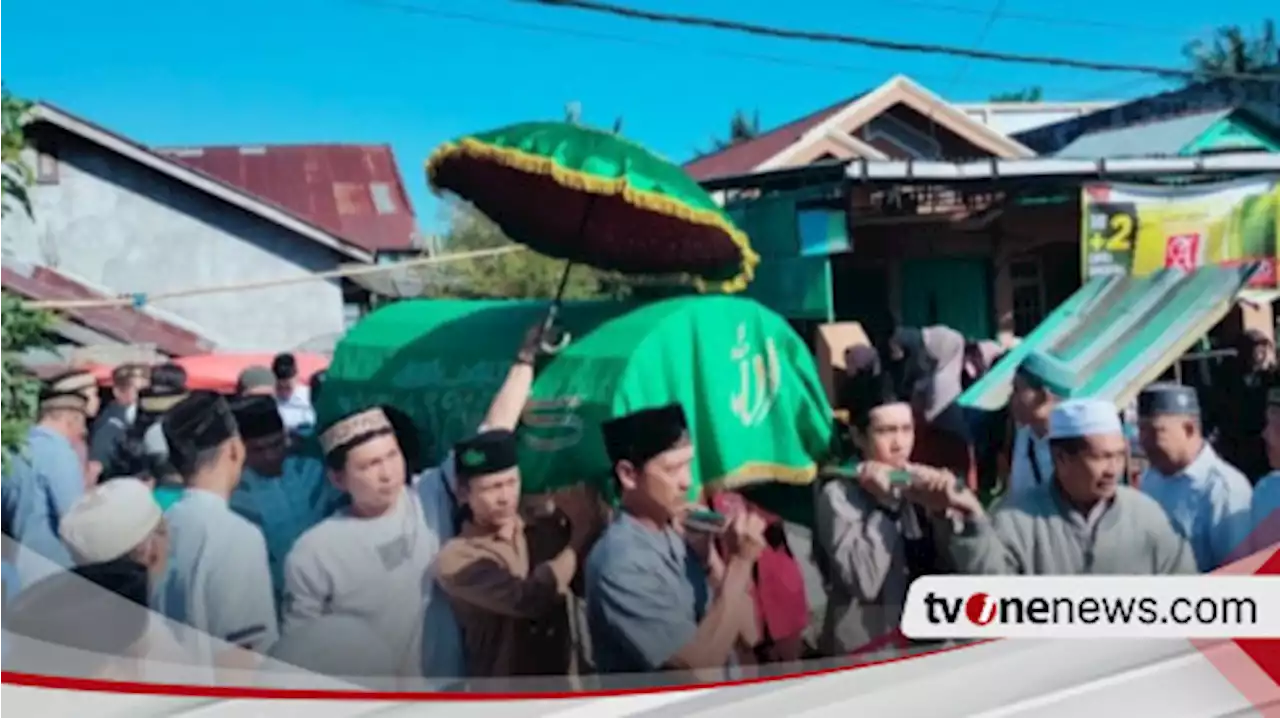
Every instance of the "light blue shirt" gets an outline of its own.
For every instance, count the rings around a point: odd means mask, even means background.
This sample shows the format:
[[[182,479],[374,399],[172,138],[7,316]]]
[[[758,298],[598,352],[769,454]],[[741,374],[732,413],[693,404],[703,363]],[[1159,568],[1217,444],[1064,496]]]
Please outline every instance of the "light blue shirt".
[[[1053,476],[1053,463],[1048,439],[1037,436],[1029,426],[1020,426],[1017,431],[1013,442],[1010,473],[1007,485],[1006,495],[1012,495],[1040,485],[1049,485]]]
[[[1201,572],[1211,571],[1225,564],[1247,539],[1251,526],[1252,487],[1246,477],[1238,470],[1220,458],[1212,448],[1206,445],[1195,460],[1175,476],[1166,476],[1149,467],[1141,479],[1141,490],[1159,503],[1169,516],[1174,527],[1191,545]]]
[[[462,632],[451,605],[438,583],[429,579],[425,592],[421,659],[423,676],[427,678],[452,678],[466,676],[466,664]],[[458,528],[456,518],[457,509],[455,467],[451,451],[438,469],[427,471],[417,477],[414,487],[418,495],[427,527],[438,536],[439,547],[456,537]]]
[[[210,492],[188,488],[180,499],[165,513],[170,539],[169,572],[158,588],[154,607],[170,619],[190,626],[220,641],[262,652],[269,648],[278,637],[278,626],[265,541],[258,528],[230,510],[226,500]],[[211,659],[227,646],[202,641],[202,645],[188,647],[204,659]]]
[[[329,479],[323,462],[312,457],[290,456],[285,460],[281,477],[265,477],[245,468],[240,484],[230,497],[229,506],[236,513],[260,529],[266,544],[277,610],[283,601],[284,567],[286,557],[300,536],[333,513],[345,500],[345,496]]]
[[[30,429],[23,448],[10,457],[11,464],[0,488],[5,521],[12,538],[23,547],[17,557],[17,571],[25,585],[30,585],[42,578],[72,564],[71,556],[59,537],[60,522],[75,501],[85,493],[85,481],[81,459],[68,438],[46,427],[36,426]]]
[[[16,571],[16,567],[8,561],[4,561],[2,578],[4,586],[6,608],[9,599],[19,591],[20,587]],[[0,656],[4,655],[4,643],[0,640]]]

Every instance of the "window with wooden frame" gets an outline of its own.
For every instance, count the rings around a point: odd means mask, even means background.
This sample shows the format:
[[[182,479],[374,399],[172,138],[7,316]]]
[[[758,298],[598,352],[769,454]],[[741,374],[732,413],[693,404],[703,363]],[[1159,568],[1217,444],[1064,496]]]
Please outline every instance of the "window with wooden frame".
[[[1025,337],[1043,321],[1046,311],[1046,303],[1041,258],[1037,256],[1028,256],[1013,260],[1009,266],[1014,331],[1016,336]]]

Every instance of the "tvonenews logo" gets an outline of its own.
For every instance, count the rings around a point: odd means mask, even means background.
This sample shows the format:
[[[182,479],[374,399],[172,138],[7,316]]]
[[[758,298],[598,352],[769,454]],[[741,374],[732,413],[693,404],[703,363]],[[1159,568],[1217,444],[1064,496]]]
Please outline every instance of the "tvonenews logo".
[[[911,584],[901,628],[908,637],[921,639],[1018,637],[1191,638],[1280,637],[1280,577],[1236,576],[1141,577],[1032,577],[940,576],[922,578]]]
[[[1257,621],[1257,604],[1252,598],[1176,598],[1169,604],[1167,612],[1162,612],[1160,601],[1150,597],[1088,597],[1082,598],[1005,596],[998,598],[984,592],[975,593],[966,598],[950,598],[931,592],[924,595],[928,622],[933,623],[957,623],[962,615],[973,625],[985,627],[994,623],[1069,624],[1079,623],[1086,624],[1128,622],[1174,624],[1227,622],[1234,624],[1251,624]]]

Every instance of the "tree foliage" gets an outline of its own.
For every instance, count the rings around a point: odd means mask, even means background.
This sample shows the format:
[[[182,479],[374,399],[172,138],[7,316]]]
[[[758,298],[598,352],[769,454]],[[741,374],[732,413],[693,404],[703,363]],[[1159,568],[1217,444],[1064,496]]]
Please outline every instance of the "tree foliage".
[[[1183,52],[1198,80],[1208,79],[1223,73],[1257,73],[1265,70],[1274,73],[1280,72],[1280,43],[1277,38],[1275,22],[1269,19],[1264,21],[1257,35],[1253,35],[1239,25],[1223,26],[1214,30],[1210,36],[1194,40],[1184,45]]]
[[[473,298],[513,298],[544,299],[554,297],[567,263],[526,248],[495,256],[453,262],[442,265],[434,271],[432,281],[426,282],[426,295],[436,297]],[[513,242],[492,222],[468,205],[457,203],[451,207],[450,228],[442,243],[445,253],[458,253],[512,246]],[[625,296],[627,288],[620,280],[586,266],[574,265],[564,295],[565,299],[578,299]]]
[[[27,192],[35,175],[21,155],[27,144],[22,132],[23,117],[29,108],[28,102],[17,99],[0,81],[0,219],[17,208],[31,215],[31,199]]]
[[[7,464],[9,453],[24,442],[27,430],[36,413],[40,383],[22,368],[19,358],[26,350],[46,345],[46,334],[51,318],[48,314],[26,308],[20,299],[4,291],[2,297],[2,354],[3,372],[1,385],[3,422],[0,431],[3,442],[3,462]],[[31,172],[21,158],[25,142],[22,132],[23,116],[29,105],[4,89],[3,94],[3,205],[6,215],[11,204],[18,204],[30,213],[30,205],[26,191],[31,179]]]
[[[1041,102],[1043,99],[1043,89],[1038,85],[1011,92],[999,93],[991,96],[989,100],[991,102],[1005,103],[1028,102]]]
[[[713,154],[756,138],[762,133],[761,128],[759,111],[748,112],[739,108],[730,119],[727,136],[723,137],[712,137],[710,149],[698,152],[699,155]]]
[[[4,463],[7,464],[9,454],[24,443],[27,430],[36,414],[40,383],[21,366],[19,359],[24,351],[45,345],[49,318],[47,314],[25,308],[21,300],[7,292],[2,292],[3,372],[3,422],[2,426]]]

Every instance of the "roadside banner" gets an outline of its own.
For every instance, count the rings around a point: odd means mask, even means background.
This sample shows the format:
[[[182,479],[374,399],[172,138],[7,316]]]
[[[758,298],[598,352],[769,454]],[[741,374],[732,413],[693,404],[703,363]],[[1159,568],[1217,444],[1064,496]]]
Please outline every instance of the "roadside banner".
[[[1263,289],[1277,289],[1277,237],[1280,233],[1280,177],[1266,177],[1195,186],[1166,186],[1101,182],[1086,184],[1082,191],[1082,258],[1085,279],[1115,274],[1144,276],[1165,268],[1194,269],[1210,265],[1237,266],[1252,262],[1263,262],[1263,268],[1254,275],[1248,286]]]

